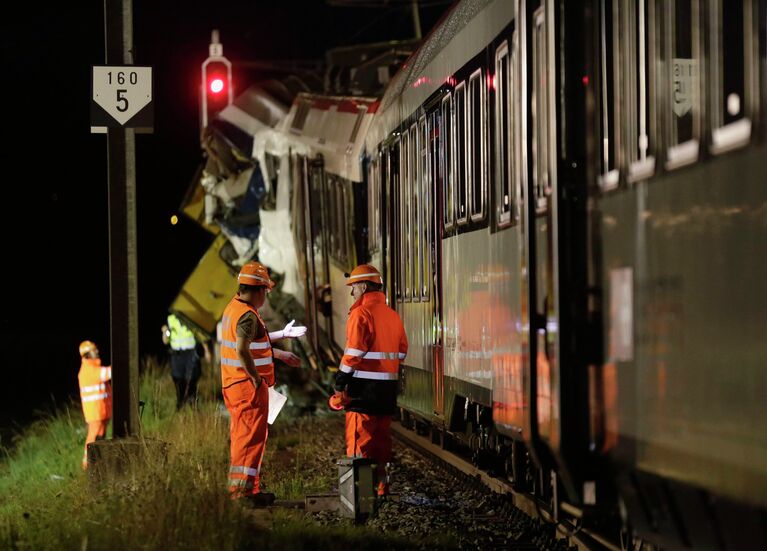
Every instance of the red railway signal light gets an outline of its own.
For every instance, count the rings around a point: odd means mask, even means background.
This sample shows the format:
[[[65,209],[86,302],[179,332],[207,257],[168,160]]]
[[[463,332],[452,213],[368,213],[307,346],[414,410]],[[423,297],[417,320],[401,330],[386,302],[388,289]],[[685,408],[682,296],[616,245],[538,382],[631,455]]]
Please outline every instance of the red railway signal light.
[[[209,56],[203,63],[201,67],[201,124],[203,128],[207,126],[214,116],[233,101],[233,91],[231,69],[231,63],[223,55],[223,48],[218,39],[218,31],[214,30],[209,48]]]
[[[224,91],[225,86],[224,81],[221,77],[215,76],[209,80],[209,85],[208,87],[210,92],[214,94],[218,94]]]

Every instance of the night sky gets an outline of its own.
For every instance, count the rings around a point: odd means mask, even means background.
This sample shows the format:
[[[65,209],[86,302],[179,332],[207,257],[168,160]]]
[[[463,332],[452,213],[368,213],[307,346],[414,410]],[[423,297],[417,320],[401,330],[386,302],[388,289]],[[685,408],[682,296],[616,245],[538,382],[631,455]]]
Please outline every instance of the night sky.
[[[0,429],[28,422],[34,412],[77,395],[78,343],[87,338],[99,344],[104,360],[109,363],[109,288],[106,135],[90,135],[89,111],[91,66],[105,64],[103,1],[49,3],[18,3],[0,24],[2,67],[2,180],[3,290],[0,341],[3,380],[0,384]],[[238,71],[237,61],[322,58],[327,48],[413,37],[409,3],[394,2],[386,9],[335,7],[322,2],[200,1],[172,2],[134,0],[134,64],[154,66],[155,134],[136,136],[138,220],[139,327],[141,355],[163,353],[159,328],[176,293],[209,244],[212,237],[182,216],[178,225],[170,226],[170,216],[176,212],[202,158],[199,142],[198,93],[200,64],[207,56],[211,29],[219,28],[225,55],[234,62],[235,87],[242,90],[260,75]],[[437,2],[422,2],[421,19],[424,36],[449,6]]]

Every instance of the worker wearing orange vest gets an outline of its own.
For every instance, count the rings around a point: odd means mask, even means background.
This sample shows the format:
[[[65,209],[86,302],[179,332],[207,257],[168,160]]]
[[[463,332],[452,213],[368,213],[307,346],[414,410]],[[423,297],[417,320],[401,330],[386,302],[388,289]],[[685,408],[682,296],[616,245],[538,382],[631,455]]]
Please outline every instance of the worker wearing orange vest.
[[[85,420],[88,425],[88,429],[82,461],[82,468],[87,470],[87,450],[88,444],[105,437],[107,427],[112,415],[112,408],[111,367],[101,365],[98,348],[92,341],[85,340],[78,346],[82,361],[78,376],[82,406]]]
[[[395,413],[400,363],[407,355],[408,343],[403,324],[398,314],[386,304],[381,273],[371,264],[362,264],[347,275],[347,285],[352,287],[352,296],[355,301],[349,312],[345,352],[335,378],[336,403],[343,402],[346,412],[346,452],[349,457],[372,457],[377,463],[378,495],[387,495],[389,490],[385,467],[391,458],[391,416]]]
[[[230,416],[230,449],[229,490],[233,497],[245,497],[254,505],[268,505],[274,501],[274,494],[261,492],[260,478],[261,464],[267,438],[268,388],[275,384],[274,357],[293,367],[300,365],[300,359],[293,353],[272,348],[271,341],[283,338],[293,338],[301,336],[306,332],[306,327],[294,326],[292,320],[283,330],[269,333],[257,310],[265,303],[266,295],[274,285],[265,266],[258,262],[249,262],[243,266],[238,276],[239,288],[237,294],[225,308],[222,319],[222,337],[220,351],[223,397]]]

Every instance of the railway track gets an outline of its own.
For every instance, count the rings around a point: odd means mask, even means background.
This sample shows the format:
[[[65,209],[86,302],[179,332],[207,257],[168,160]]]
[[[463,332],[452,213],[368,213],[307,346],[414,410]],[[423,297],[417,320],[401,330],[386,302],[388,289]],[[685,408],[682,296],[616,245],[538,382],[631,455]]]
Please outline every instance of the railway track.
[[[551,548],[560,548],[564,542],[567,548],[576,548],[580,551],[623,551],[620,547],[598,534],[574,524],[568,520],[554,519],[550,513],[539,506],[533,498],[514,490],[509,482],[491,476],[455,454],[432,442],[431,438],[418,433],[395,421],[392,425],[393,435],[401,442],[423,455],[445,466],[450,470],[474,483],[481,484],[496,494],[500,494],[508,498],[510,507],[504,512],[506,518],[521,534],[520,541],[513,547],[518,549]],[[577,519],[582,512],[570,506],[569,514]]]

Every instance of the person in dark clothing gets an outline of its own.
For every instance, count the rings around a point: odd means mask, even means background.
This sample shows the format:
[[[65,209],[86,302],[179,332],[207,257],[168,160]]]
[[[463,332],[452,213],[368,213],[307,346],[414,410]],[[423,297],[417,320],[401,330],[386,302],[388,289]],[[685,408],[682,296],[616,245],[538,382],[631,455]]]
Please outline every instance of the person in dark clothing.
[[[176,389],[177,401],[176,406],[178,411],[186,404],[194,406],[197,402],[197,386],[201,373],[201,354],[199,349],[203,347],[196,339],[193,332],[174,314],[170,314],[167,319],[168,323],[162,327],[162,339],[170,348],[171,375]]]

